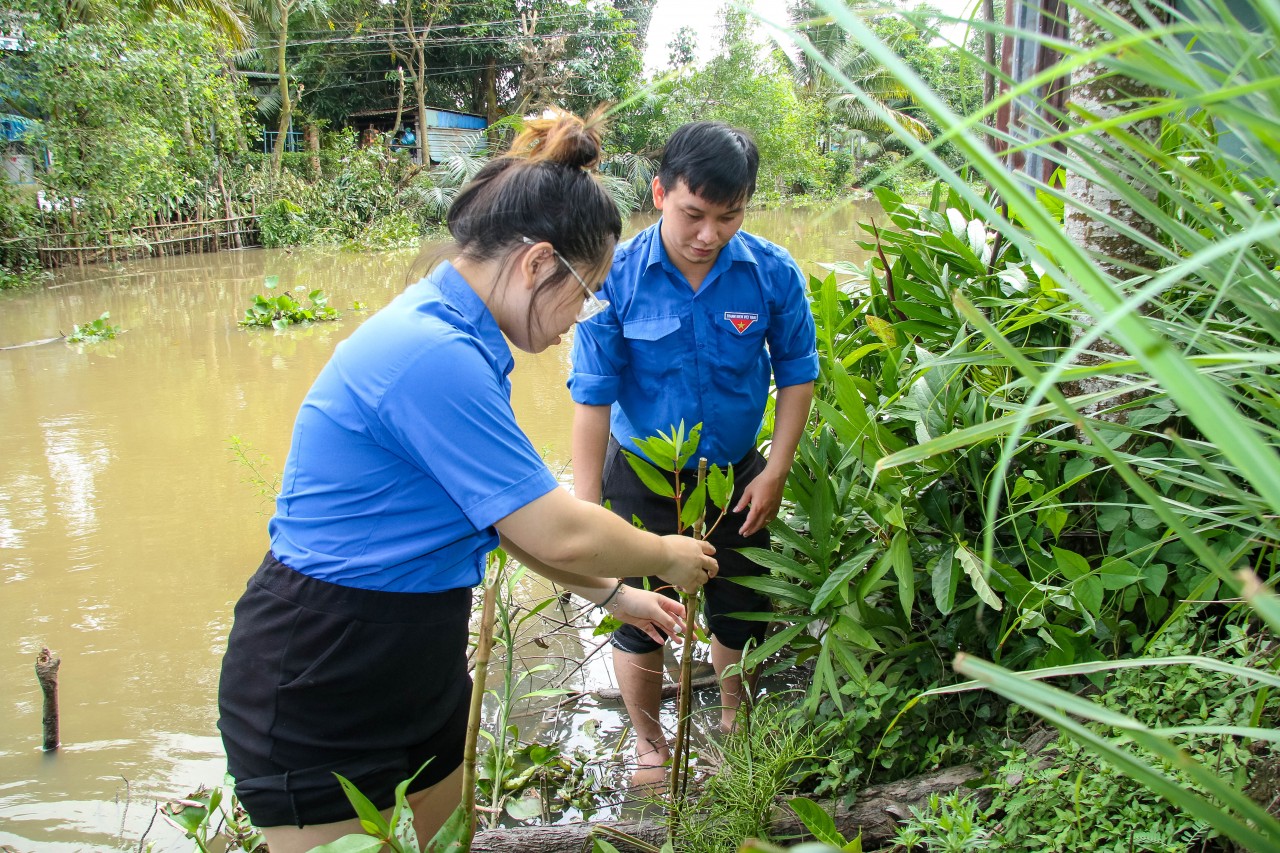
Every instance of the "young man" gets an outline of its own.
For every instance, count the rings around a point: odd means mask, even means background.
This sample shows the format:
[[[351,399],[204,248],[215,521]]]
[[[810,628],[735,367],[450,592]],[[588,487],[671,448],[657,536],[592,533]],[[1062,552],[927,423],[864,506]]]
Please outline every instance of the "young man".
[[[704,586],[713,665],[718,675],[740,660],[746,643],[760,644],[767,623],[733,618],[732,613],[770,610],[769,599],[727,578],[765,572],[733,549],[749,546],[769,548],[768,522],[776,517],[786,479],[809,412],[818,365],[815,330],[800,269],[780,246],[739,230],[756,181],[758,149],[744,132],[713,121],[684,125],[669,139],[651,192],[661,220],[618,248],[602,294],[611,307],[577,328],[569,386],[575,405],[573,456],[575,491],[584,501],[606,501],[623,519],[639,518],[650,532],[675,532],[675,501],[654,495],[635,476],[619,449],[638,450],[634,440],[702,423],[698,456],[734,469],[735,489],[728,514],[711,537],[720,559],[719,577]],[[663,670],[662,649],[626,625],[613,635],[615,673],[637,736],[638,781],[656,781],[670,752],[659,719]],[[721,678],[721,728],[730,731],[745,693],[740,677]],[[775,426],[767,463],[755,446],[771,384],[777,386]],[[645,579],[631,578],[626,582],[641,587]],[[696,455],[687,473],[692,483]],[[651,589],[665,586],[654,577]]]

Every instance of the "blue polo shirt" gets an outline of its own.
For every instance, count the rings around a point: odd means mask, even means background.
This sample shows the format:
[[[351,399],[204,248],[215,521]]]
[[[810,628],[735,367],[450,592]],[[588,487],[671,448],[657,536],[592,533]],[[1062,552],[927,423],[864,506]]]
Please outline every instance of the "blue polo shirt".
[[[447,262],[372,317],[338,347],[308,393],[297,416],[276,513],[269,524],[272,551],[280,561],[299,572],[324,581],[364,589],[409,592],[430,592],[477,585],[482,579],[485,555],[499,543],[493,523],[557,487],[558,483],[515,420],[510,401],[512,353],[487,306]]]
[[[777,388],[806,383],[818,377],[816,334],[801,271],[783,247],[740,230],[721,251],[696,293],[670,260],[661,241],[659,222],[618,247],[602,296],[610,302],[609,309],[576,327],[569,387],[575,403],[611,406],[611,432],[624,449],[636,449],[632,440],[670,431],[683,420],[686,428],[703,423],[699,453],[716,465],[737,463],[755,447],[772,379]]]

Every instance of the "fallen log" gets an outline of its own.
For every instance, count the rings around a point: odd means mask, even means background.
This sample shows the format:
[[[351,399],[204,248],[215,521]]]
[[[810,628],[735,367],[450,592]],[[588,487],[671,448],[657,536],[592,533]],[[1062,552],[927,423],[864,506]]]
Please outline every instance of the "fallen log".
[[[594,698],[601,701],[622,702],[623,698],[620,689],[611,687],[593,690],[590,695]],[[694,691],[719,686],[719,678],[712,672],[693,679],[691,686]],[[663,700],[669,699],[678,695],[679,684],[672,682],[665,682],[662,687],[661,696]]]
[[[861,829],[864,847],[870,848],[893,838],[899,821],[910,815],[910,808],[924,805],[931,794],[947,794],[980,777],[980,770],[970,765],[962,765],[863,790],[851,806],[827,807],[842,834],[851,840]],[[594,826],[606,825],[649,844],[660,846],[666,838],[666,824],[659,820],[641,822],[607,821],[485,830],[476,834],[471,849],[475,853],[582,853]],[[791,810],[780,804],[775,811],[770,837],[790,843],[806,839],[810,836]],[[621,851],[640,849],[619,841],[612,833],[607,840]]]

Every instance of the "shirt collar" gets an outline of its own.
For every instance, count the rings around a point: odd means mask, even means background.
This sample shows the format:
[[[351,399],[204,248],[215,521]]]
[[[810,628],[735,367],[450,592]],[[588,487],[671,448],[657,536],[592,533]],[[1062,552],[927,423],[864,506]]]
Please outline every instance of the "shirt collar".
[[[758,260],[742,236],[742,232],[740,228],[721,250],[707,278],[716,277],[732,263],[743,262],[758,265]],[[669,257],[661,238],[660,228],[662,222],[661,218],[650,230],[648,251],[645,262],[645,270],[656,264],[660,264],[670,271],[676,271],[675,266]]]
[[[473,328],[475,335],[489,352],[496,367],[500,369],[503,376],[509,375],[514,366],[514,358],[505,337],[487,306],[462,275],[446,259],[430,273],[429,280],[439,291],[447,304],[459,313]]]

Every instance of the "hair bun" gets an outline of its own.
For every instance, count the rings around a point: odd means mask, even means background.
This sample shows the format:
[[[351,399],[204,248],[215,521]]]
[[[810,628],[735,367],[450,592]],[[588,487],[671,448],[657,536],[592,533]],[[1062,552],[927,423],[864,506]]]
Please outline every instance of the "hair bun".
[[[525,128],[512,143],[509,155],[535,162],[550,162],[576,168],[589,169],[598,165],[601,155],[600,114],[596,113],[587,121],[557,108],[550,108],[539,117],[525,121]]]

